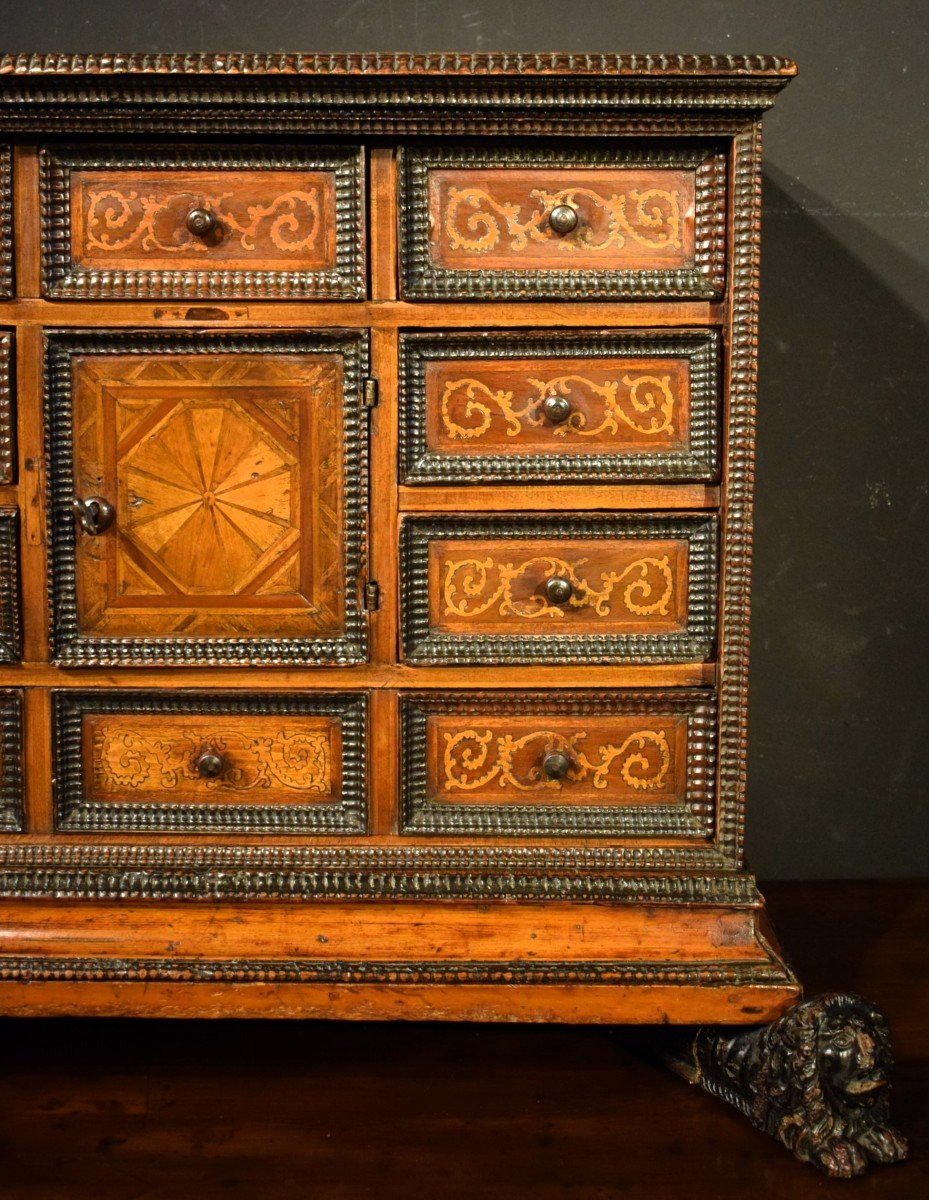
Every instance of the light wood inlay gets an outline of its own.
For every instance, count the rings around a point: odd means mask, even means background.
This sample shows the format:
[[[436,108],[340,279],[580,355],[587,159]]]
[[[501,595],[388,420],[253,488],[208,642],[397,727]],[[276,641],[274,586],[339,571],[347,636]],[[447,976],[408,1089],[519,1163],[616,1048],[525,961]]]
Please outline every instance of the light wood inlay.
[[[302,635],[338,633],[343,625],[341,367],[338,355],[217,354],[206,355],[78,355],[74,360],[75,474],[78,496],[102,495],[117,509],[114,526],[97,537],[79,536],[76,544],[80,631],[108,635]]]
[[[433,262],[443,267],[462,269],[489,269],[519,266],[568,271],[580,268],[633,269],[685,266],[694,260],[695,173],[668,169],[571,168],[433,169],[429,175],[429,202],[434,234],[430,249]],[[577,228],[561,236],[548,225],[552,208],[565,205],[577,211]]]
[[[257,171],[132,171],[74,170],[71,176],[72,259],[76,267],[165,270],[222,268],[313,270],[335,266],[335,180],[332,172]],[[210,212],[218,223],[214,236],[198,237],[186,227],[187,215],[198,208]]]

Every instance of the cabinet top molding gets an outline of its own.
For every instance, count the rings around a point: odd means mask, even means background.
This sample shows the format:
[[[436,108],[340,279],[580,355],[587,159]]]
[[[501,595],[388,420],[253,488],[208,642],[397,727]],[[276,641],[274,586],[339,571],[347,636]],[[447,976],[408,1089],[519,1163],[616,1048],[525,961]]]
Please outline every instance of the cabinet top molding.
[[[236,52],[224,54],[168,54],[0,55],[0,135],[84,135],[110,137],[126,134],[233,136],[249,135],[456,136],[606,137],[633,134],[730,135],[769,107],[797,71],[792,60],[773,56],[618,55],[485,53],[477,54],[257,54]]]
[[[233,52],[229,53],[153,54],[90,53],[86,54],[7,54],[0,56],[0,74],[15,75],[333,75],[400,75],[459,76],[492,75],[568,75],[708,77],[724,78],[750,76],[788,79],[796,74],[796,63],[785,57],[769,55],[608,54],[565,53],[371,53],[330,54]]]

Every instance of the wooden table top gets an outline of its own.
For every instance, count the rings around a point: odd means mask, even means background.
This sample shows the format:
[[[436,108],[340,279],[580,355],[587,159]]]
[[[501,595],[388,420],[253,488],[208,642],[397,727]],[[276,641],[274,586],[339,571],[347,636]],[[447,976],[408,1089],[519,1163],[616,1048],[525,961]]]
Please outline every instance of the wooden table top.
[[[891,1022],[897,1057],[893,1109],[896,1122],[911,1139],[911,1162],[901,1167],[875,1169],[856,1183],[827,1180],[754,1130],[733,1110],[659,1069],[639,1061],[596,1028],[225,1022],[1,1021],[3,1070],[0,1080],[0,1189],[5,1200],[208,1200],[241,1197],[245,1200],[345,1200],[356,1197],[491,1200],[601,1200],[616,1196],[628,1200],[753,1200],[816,1197],[929,1197],[929,882],[777,884],[765,889],[779,934],[809,990],[858,990],[881,1005]]]

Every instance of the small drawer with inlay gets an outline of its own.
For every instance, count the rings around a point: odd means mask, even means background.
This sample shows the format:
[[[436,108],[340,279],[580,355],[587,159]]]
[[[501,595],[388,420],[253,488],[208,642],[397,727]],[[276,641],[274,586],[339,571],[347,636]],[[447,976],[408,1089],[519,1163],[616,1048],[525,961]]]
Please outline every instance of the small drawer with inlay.
[[[726,155],[712,144],[683,142],[670,148],[637,142],[605,148],[491,147],[407,147],[402,151],[400,221],[404,295],[410,298],[520,298],[625,297],[714,298],[723,294],[725,273]]]
[[[168,297],[363,298],[365,288],[363,154],[357,147],[264,148],[259,151],[232,147],[69,147],[43,148],[41,168],[43,291],[49,297]]]
[[[714,480],[718,474],[719,343],[715,331],[680,331],[549,333],[410,333],[401,335],[401,463],[404,483],[420,484],[669,480]]]
[[[715,698],[711,692],[684,691],[622,692],[546,692],[410,694],[401,699],[404,787],[401,832],[413,834],[679,837],[709,838],[713,835],[715,771]]]
[[[203,832],[288,834],[364,833],[367,827],[365,750],[366,702],[365,694],[285,693],[250,690],[245,692],[59,690],[54,697],[56,827],[65,830],[122,830],[142,833]]]
[[[584,663],[704,661],[712,656],[715,625],[716,517],[691,515],[602,516],[593,514],[514,516],[415,516],[405,519],[401,534],[403,656],[412,663]]]

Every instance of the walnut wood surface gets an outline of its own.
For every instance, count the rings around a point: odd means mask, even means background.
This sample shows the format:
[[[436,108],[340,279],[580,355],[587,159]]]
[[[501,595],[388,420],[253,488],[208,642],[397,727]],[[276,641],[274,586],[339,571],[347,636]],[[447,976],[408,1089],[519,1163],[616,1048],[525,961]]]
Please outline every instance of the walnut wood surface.
[[[555,540],[497,541],[489,539],[431,541],[429,549],[430,620],[436,630],[474,634],[506,633],[525,628],[530,623],[546,632],[601,630],[605,633],[680,630],[687,607],[687,541],[646,539],[629,542],[566,538]],[[545,586],[550,579],[567,580],[574,591],[563,605],[546,598]]]
[[[535,361],[489,362],[469,370],[460,364],[429,363],[426,375],[427,444],[431,450],[469,454],[486,452],[522,454],[544,448],[583,447],[593,452],[647,448],[676,449],[686,444],[689,424],[689,382],[686,365],[679,360],[619,360],[591,363],[584,360],[553,358],[541,364]],[[547,418],[541,406],[544,399],[557,396],[568,400],[571,410],[566,420],[557,423]]]
[[[205,355],[76,355],[73,361],[76,495],[103,495],[116,507],[115,527],[97,537],[78,536],[76,551],[79,631],[111,636],[334,635],[344,623],[344,576],[341,553],[343,455],[341,365],[336,355],[216,354]]]
[[[757,117],[794,70],[787,60],[633,56],[250,56],[6,57],[0,61],[0,132],[15,135],[13,209],[0,171],[0,259],[15,290],[0,314],[15,353],[15,469],[0,504],[18,511],[23,658],[0,669],[25,739],[2,842],[1,1000],[10,1010],[557,1020],[756,1020],[782,1012],[799,987],[756,923],[759,898],[741,860],[759,171]],[[536,384],[565,392],[591,427],[603,389],[618,385],[615,421],[594,436],[592,460],[566,472],[575,426],[556,434],[492,405],[488,459],[462,489],[450,462],[477,463],[439,418],[455,359],[433,367],[420,397],[427,447],[440,466],[415,474],[407,455],[405,346],[424,337],[486,346],[528,341],[543,348],[468,360],[478,384],[524,409]],[[539,648],[539,619],[499,612],[482,634],[470,615],[434,613],[437,636],[462,643],[435,648],[411,599],[440,604],[425,561],[400,557],[406,529],[433,529],[433,553],[468,548],[447,530],[457,523],[482,553],[550,557],[569,547],[581,604],[542,621],[578,623],[599,646]],[[438,753],[478,691],[492,699],[478,736],[520,741],[516,779],[535,769],[535,716],[550,716],[544,734],[612,759],[599,788],[576,779],[520,805],[483,784],[466,805],[443,792]],[[404,717],[413,702],[431,713],[429,803],[417,811],[404,774],[412,756]],[[618,525],[639,527],[634,551],[668,567],[672,594],[649,600],[610,577],[631,568]],[[316,741],[287,781],[254,762],[279,735]],[[109,496],[117,520],[97,537],[75,534],[73,496]],[[224,237],[196,250],[184,223],[194,202],[219,213]],[[293,201],[277,206],[297,178],[318,189],[319,229],[311,240]],[[500,244],[472,245],[494,227],[468,199],[451,222],[452,186],[487,191]],[[555,198],[578,206],[581,233],[556,237],[545,221]],[[214,783],[190,774],[191,757],[211,747],[229,757]],[[677,690],[633,710],[605,698],[632,688]],[[499,710],[529,693],[561,699],[548,713]],[[599,695],[598,711],[565,710],[569,688]],[[253,498],[230,505],[218,466]],[[547,437],[568,447],[546,474]],[[27,918],[37,943],[15,942]],[[616,645],[634,627],[642,643]]]
[[[444,268],[491,270],[515,265],[567,271],[588,267],[611,270],[685,266],[693,260],[695,176],[677,170],[593,169],[555,169],[431,170],[429,177],[429,211],[434,234],[429,248],[433,262]],[[563,204],[577,212],[577,228],[563,236],[551,229],[548,219],[552,209]]]
[[[268,171],[239,172],[119,171],[77,169],[71,174],[72,263],[80,269],[210,269],[213,264],[239,269],[322,269],[335,266],[335,185],[332,173]],[[200,238],[187,228],[188,213],[202,208],[218,222],[214,233]]]
[[[330,717],[243,717],[191,715],[183,718],[134,714],[92,715],[83,721],[84,796],[88,802],[109,804],[141,801],[164,804],[227,801],[280,804],[324,802],[339,794],[341,779],[341,753],[339,725]],[[223,765],[215,776],[203,776],[197,771],[196,761],[204,754],[216,755]]]

